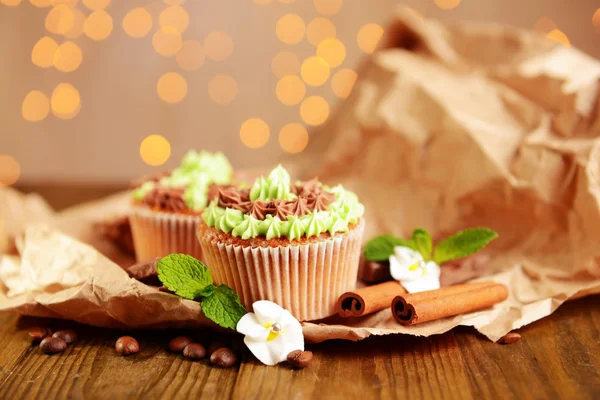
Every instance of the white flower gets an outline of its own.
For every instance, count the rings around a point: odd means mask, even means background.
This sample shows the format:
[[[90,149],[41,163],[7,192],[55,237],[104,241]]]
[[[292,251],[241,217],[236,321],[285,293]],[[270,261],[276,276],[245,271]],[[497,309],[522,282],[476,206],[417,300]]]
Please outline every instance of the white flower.
[[[248,313],[241,318],[236,327],[237,331],[245,336],[244,341],[251,352],[263,363],[267,365],[274,365],[286,360],[289,353],[295,350],[300,350],[304,351],[304,339],[301,325],[297,319],[293,317],[291,313],[273,302],[262,300],[254,303],[253,306],[254,313]]]
[[[441,270],[439,266],[433,261],[425,262],[421,254],[407,247],[398,246],[394,248],[394,255],[389,257],[391,275],[396,280],[400,281],[401,285],[406,289],[408,293],[413,293],[437,289],[441,288],[439,279]]]

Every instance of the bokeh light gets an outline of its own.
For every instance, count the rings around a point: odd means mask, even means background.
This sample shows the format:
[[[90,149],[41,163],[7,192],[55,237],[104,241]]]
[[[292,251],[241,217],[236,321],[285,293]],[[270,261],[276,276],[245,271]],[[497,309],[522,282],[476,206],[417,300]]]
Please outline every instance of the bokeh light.
[[[200,68],[204,63],[205,59],[205,55],[204,50],[201,43],[195,40],[187,40],[184,41],[180,51],[177,53],[176,58],[177,64],[183,69],[189,71],[196,70]]]
[[[69,39],[75,39],[79,37],[83,34],[84,30],[84,25],[86,17],[81,10],[77,9],[73,9],[74,19],[73,25],[71,27],[68,32],[66,32],[64,36]]]
[[[306,29],[306,33],[307,39],[311,45],[317,46],[324,40],[328,38],[335,38],[337,33],[335,24],[327,18],[317,17],[311,21],[308,25]]]
[[[319,96],[310,96],[303,101],[300,107],[300,114],[304,122],[309,125],[314,126],[320,125],[326,121],[329,115],[329,105],[323,97]]]
[[[90,14],[86,19],[84,25],[84,34],[91,39],[96,41],[100,41],[105,39],[109,36],[113,29],[113,22],[112,18],[109,14],[102,10],[98,10]]]
[[[204,51],[208,59],[215,61],[223,61],[230,57],[233,52],[234,46],[233,41],[229,35],[225,32],[221,31],[213,31],[206,36],[204,40]]]
[[[159,54],[166,57],[174,56],[176,54],[180,51],[183,45],[183,41],[180,33],[171,27],[162,27],[154,33],[152,40],[152,44],[155,51]]]
[[[180,33],[182,33],[186,30],[189,25],[189,15],[185,9],[180,6],[171,6],[162,11],[159,17],[159,24],[162,28],[167,26],[173,28]]]
[[[303,151],[306,147],[308,143],[309,139],[308,133],[304,126],[298,123],[291,123],[286,125],[280,130],[279,137],[279,141],[281,148],[285,151],[289,153],[298,153]]]
[[[54,65],[59,71],[66,72],[70,72],[74,71],[78,69],[82,61],[82,52],[78,45],[70,41],[66,41],[60,45],[54,56]]]
[[[139,151],[142,159],[145,163],[151,166],[159,166],[164,164],[170,158],[171,152],[171,145],[167,139],[160,135],[155,134],[147,136],[141,143]]]
[[[164,101],[171,104],[180,103],[187,94],[187,82],[181,75],[175,72],[168,72],[160,77],[157,84],[157,92],[160,98]]]
[[[0,3],[10,7],[18,6],[21,2],[21,0],[0,0]]]
[[[74,13],[71,8],[64,4],[60,4],[53,7],[48,14],[45,20],[45,28],[50,32],[58,35],[62,35],[67,33],[72,27],[74,23],[75,18]]]
[[[81,104],[80,95],[76,88],[67,83],[60,83],[54,90],[51,97],[51,108],[54,115],[59,118],[64,119],[71,119],[79,112]]]
[[[31,4],[37,7],[41,8],[45,8],[50,6],[53,4],[53,0],[29,0]]]
[[[38,41],[34,46],[32,50],[32,54],[31,58],[34,65],[43,68],[47,68],[52,66],[54,62],[54,56],[59,46],[51,37],[45,36]]]
[[[600,33],[600,8],[598,8],[594,14],[592,18],[592,22],[597,32]]]
[[[276,94],[278,99],[284,104],[289,106],[299,104],[305,96],[306,92],[306,87],[303,81],[298,76],[290,75],[282,78],[278,81],[276,88]]]
[[[313,56],[306,59],[303,63],[301,67],[301,74],[302,78],[308,85],[313,86],[320,86],[324,84],[328,79],[330,74],[330,70],[329,66],[326,61],[322,58],[317,56]]]
[[[243,144],[248,147],[252,149],[256,149],[264,146],[267,142],[269,138],[270,134],[269,127],[266,122],[259,118],[252,118],[247,120],[241,125],[240,132],[240,137]]]
[[[88,8],[95,11],[98,10],[104,10],[111,2],[111,0],[82,0],[83,4]]]
[[[334,68],[342,64],[346,56],[346,52],[344,44],[339,40],[335,38],[328,38],[321,42],[318,46],[317,51],[317,55],[326,61],[330,68]]]
[[[564,45],[571,48],[571,44],[566,34],[558,29],[554,29],[546,35],[547,38]]]
[[[273,74],[279,78],[281,78],[287,75],[295,75],[299,73],[301,65],[300,60],[296,54],[296,53],[288,51],[281,51],[272,59],[271,67]]]
[[[313,4],[316,10],[321,14],[329,16],[337,14],[341,9],[343,4],[343,0],[313,0]]]
[[[542,17],[535,23],[533,29],[539,32],[546,34],[557,28],[556,24],[551,18],[547,17]]]
[[[279,19],[276,25],[276,34],[280,41],[286,44],[291,45],[299,43],[304,37],[306,29],[304,21],[302,18],[295,14],[286,14]]]
[[[153,23],[151,14],[147,10],[143,8],[134,8],[126,14],[122,22],[123,29],[128,35],[134,38],[141,38],[146,36],[152,28]]]
[[[62,4],[66,5],[72,9],[75,7],[76,7],[79,2],[79,0],[53,0],[51,5],[55,5]]]
[[[461,0],[435,0],[435,3],[439,8],[447,10],[453,9],[457,7],[461,2]]]
[[[37,122],[42,120],[46,118],[49,113],[50,109],[50,102],[46,95],[40,91],[30,91],[26,96],[23,102],[22,107],[22,115],[25,120],[33,122]]]
[[[367,54],[371,54],[376,48],[379,41],[384,33],[384,29],[380,25],[373,23],[362,26],[358,33],[357,38],[357,42],[360,49]]]
[[[233,77],[223,74],[214,76],[209,82],[208,89],[210,98],[217,104],[226,105],[234,101],[238,94],[238,86],[237,82]]]
[[[8,155],[4,154],[0,154],[0,186],[9,186],[15,183],[19,179],[20,175],[20,166],[18,162],[12,157]]]
[[[348,97],[352,90],[356,81],[357,77],[357,73],[350,69],[341,69],[334,74],[331,81],[332,90],[337,97],[344,99]]]

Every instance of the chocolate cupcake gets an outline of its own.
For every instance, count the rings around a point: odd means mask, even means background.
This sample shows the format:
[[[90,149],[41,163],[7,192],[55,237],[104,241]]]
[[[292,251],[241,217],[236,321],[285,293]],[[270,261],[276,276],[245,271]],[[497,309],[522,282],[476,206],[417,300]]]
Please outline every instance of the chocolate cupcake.
[[[335,313],[334,306],[338,297],[345,292],[354,289],[356,283],[364,224],[363,216],[364,208],[355,195],[340,185],[329,189],[316,179],[291,185],[289,174],[280,165],[266,177],[257,179],[250,190],[232,186],[217,186],[217,195],[203,213],[203,221],[198,230],[198,238],[202,246],[205,261],[212,271],[215,282],[232,286],[246,307],[250,308],[253,302],[260,300],[270,300],[287,309],[299,320],[312,320],[324,318]]]
[[[196,239],[196,232],[201,219],[201,215],[211,196],[216,196],[215,188],[217,184],[222,185],[231,183],[232,177],[232,168],[226,157],[221,153],[214,153],[189,151],[179,167],[169,173],[163,173],[151,176],[137,182],[132,193],[134,205],[130,220],[137,261],[145,261],[175,253],[188,254],[202,260],[202,250]]]

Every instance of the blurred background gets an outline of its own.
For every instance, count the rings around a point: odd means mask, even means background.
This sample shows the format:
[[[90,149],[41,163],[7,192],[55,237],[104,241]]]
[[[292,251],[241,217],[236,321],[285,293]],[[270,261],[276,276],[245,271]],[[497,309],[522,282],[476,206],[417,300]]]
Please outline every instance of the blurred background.
[[[0,185],[61,182],[122,184],[137,176],[174,167],[189,148],[224,151],[237,168],[273,162],[287,154],[300,154],[352,88],[360,59],[373,52],[396,6],[410,7],[418,18],[499,23],[536,31],[568,46],[576,47],[599,59],[600,7],[598,0],[405,0],[181,0],[0,0]]]

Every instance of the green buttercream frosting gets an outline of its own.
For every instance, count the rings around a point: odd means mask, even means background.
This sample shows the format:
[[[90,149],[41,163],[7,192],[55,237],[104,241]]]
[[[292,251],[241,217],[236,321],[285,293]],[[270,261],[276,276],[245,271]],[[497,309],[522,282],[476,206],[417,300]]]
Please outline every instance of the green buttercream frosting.
[[[227,184],[231,182],[233,175],[233,170],[229,162],[223,153],[210,153],[205,151],[197,152],[191,149],[184,157],[179,167],[173,170],[170,176],[160,179],[160,185],[167,187],[178,187],[187,186],[184,195],[184,200],[186,204],[191,210],[198,211],[206,207],[207,203],[207,195],[209,186],[213,183],[220,184]],[[147,182],[133,191],[133,197],[137,200],[142,200],[146,195],[156,184],[153,182]]]
[[[364,213],[364,207],[359,201],[355,194],[338,185],[332,188],[323,186],[324,190],[335,194],[336,198],[328,207],[327,211],[317,211],[309,213],[301,217],[289,216],[285,222],[275,216],[269,214],[262,221],[233,209],[219,207],[217,202],[213,201],[205,210],[202,216],[207,225],[221,231],[243,239],[255,238],[261,236],[265,236],[267,240],[283,237],[293,240],[308,237],[318,236],[323,233],[328,232],[333,235],[339,232],[348,232],[350,224],[357,224]],[[251,189],[250,196],[251,200],[260,200],[267,201],[276,199],[287,200],[295,198],[290,188],[290,176],[283,167],[279,166],[271,172],[267,178],[262,177],[257,179]]]
[[[280,238],[282,235],[283,223],[278,217],[274,217],[271,215],[267,215],[265,219],[262,222],[261,229],[261,233],[265,235],[267,240],[275,238]]]
[[[327,223],[326,219],[328,214],[327,212],[316,212],[305,215],[301,219],[304,225],[305,231],[307,237],[316,236],[327,231]]]
[[[288,222],[286,234],[289,240],[299,239],[305,234],[306,230],[302,222],[301,218],[294,216],[288,216]]]
[[[261,221],[251,216],[245,215],[244,214],[243,221],[232,230],[232,235],[236,237],[240,237],[245,240],[246,239],[253,238],[258,236],[262,233],[261,226]]]
[[[151,191],[154,186],[154,182],[145,182],[139,187],[133,190],[132,195],[133,199],[139,201],[143,200],[146,195]]]
[[[261,200],[265,201],[277,199],[288,200],[295,198],[295,195],[291,194],[290,187],[291,179],[287,171],[280,165],[270,172],[267,178],[261,177],[256,180],[250,191],[250,200]]]

